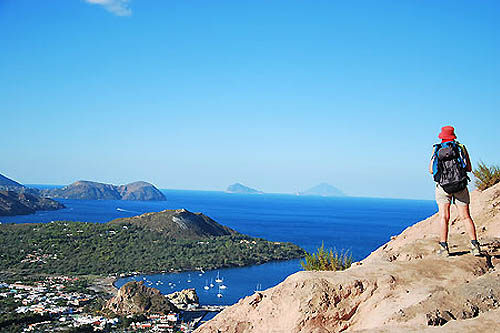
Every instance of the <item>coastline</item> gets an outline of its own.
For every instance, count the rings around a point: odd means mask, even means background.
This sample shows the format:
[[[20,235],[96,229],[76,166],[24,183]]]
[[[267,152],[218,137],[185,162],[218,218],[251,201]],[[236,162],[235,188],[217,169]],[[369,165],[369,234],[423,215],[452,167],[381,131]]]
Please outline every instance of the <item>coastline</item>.
[[[91,286],[88,288],[95,291],[104,293],[111,297],[116,295],[118,291],[118,288],[113,284],[117,281],[117,277],[113,276],[92,276],[92,279]]]

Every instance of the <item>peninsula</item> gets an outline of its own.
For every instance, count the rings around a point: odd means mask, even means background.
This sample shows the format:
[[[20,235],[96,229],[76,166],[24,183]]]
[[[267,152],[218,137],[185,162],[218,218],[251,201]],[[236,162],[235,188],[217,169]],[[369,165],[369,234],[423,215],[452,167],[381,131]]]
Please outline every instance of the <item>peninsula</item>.
[[[94,223],[62,221],[47,223],[13,224],[0,224],[0,241],[3,251],[0,257],[0,267],[18,273],[71,274],[75,275],[90,274],[102,275],[111,274],[130,274],[134,272],[150,273],[172,271],[192,270],[202,267],[207,270],[228,267],[237,267],[264,263],[269,261],[302,258],[306,252],[294,244],[282,242],[272,242],[248,236],[220,224],[200,213],[193,213],[183,209],[144,214],[134,217],[114,220],[107,223]]]
[[[65,208],[64,205],[56,201],[40,196],[38,190],[29,188],[19,183],[0,174],[0,216],[9,216],[33,214],[37,211],[50,210],[55,210]]]
[[[125,200],[148,201],[162,201],[166,200],[164,194],[152,184],[143,181],[139,181],[120,186],[109,184],[81,180],[61,188],[51,189],[46,189],[41,191],[42,195],[52,198],[72,199],[91,200]]]

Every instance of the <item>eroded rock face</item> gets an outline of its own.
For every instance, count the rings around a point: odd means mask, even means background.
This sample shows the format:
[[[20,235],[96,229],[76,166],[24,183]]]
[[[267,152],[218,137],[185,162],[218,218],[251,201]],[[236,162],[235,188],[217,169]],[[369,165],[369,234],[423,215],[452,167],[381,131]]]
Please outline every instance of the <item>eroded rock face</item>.
[[[299,272],[290,276],[281,284],[243,299],[235,305],[224,310],[212,320],[200,327],[196,332],[344,332],[434,332],[438,326],[443,326],[454,332],[491,332],[492,327],[500,327],[500,273],[493,268],[500,263],[500,184],[480,193],[476,191],[472,193],[471,213],[476,225],[479,238],[484,253],[483,257],[474,257],[469,252],[469,240],[456,211],[452,209],[449,244],[452,255],[448,259],[436,256],[438,220],[437,214],[408,228],[375,251],[363,261],[345,271],[337,272]]]
[[[142,281],[138,282],[133,281],[127,283],[120,288],[117,294],[106,303],[104,310],[108,310],[120,315],[124,315],[150,313],[158,313],[167,314],[171,312],[178,312],[178,309],[163,295],[162,295],[158,289],[146,287]]]

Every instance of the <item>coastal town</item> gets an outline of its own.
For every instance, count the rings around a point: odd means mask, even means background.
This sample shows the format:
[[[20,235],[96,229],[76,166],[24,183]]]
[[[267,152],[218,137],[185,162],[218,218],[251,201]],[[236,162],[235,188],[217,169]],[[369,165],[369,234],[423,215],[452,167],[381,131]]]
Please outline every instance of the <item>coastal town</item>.
[[[131,332],[135,331],[174,332],[191,332],[200,321],[203,316],[201,307],[196,304],[190,304],[185,310],[199,310],[192,312],[187,311],[157,312],[148,312],[137,314],[121,315],[106,311],[103,306],[106,302],[106,293],[94,290],[92,286],[88,285],[84,278],[67,276],[48,276],[34,280],[0,282],[0,332],[34,332],[59,330],[69,332]],[[197,313],[201,315],[192,315]]]

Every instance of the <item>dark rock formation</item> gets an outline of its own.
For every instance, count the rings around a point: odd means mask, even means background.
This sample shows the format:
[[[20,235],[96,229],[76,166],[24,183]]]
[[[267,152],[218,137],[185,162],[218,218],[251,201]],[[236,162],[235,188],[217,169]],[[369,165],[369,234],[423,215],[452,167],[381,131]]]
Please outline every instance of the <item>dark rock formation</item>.
[[[31,214],[39,210],[55,210],[65,208],[65,206],[59,202],[30,193],[26,191],[19,192],[0,190],[0,216],[10,216]]]
[[[163,295],[162,295],[158,289],[146,287],[142,281],[140,282],[133,281],[127,283],[120,288],[117,294],[106,303],[103,310],[107,310],[120,315],[129,315],[151,313],[156,313],[167,314],[171,312],[178,312],[179,310]]]
[[[143,228],[162,233],[166,236],[179,239],[194,239],[235,234],[238,232],[216,222],[202,213],[192,213],[182,208],[177,210],[166,210],[159,212],[148,213],[128,218],[122,218],[111,221],[108,223],[127,224],[134,224]]]
[[[239,183],[237,183],[230,185],[226,190],[226,192],[232,193],[249,194],[263,194],[264,192],[248,187]]]
[[[93,200],[129,200],[152,201],[159,201],[166,200],[165,196],[152,184],[145,182],[136,182],[125,185],[118,186],[114,185],[88,181],[79,181],[59,189],[51,189],[43,191],[44,195],[54,198],[74,199]]]

